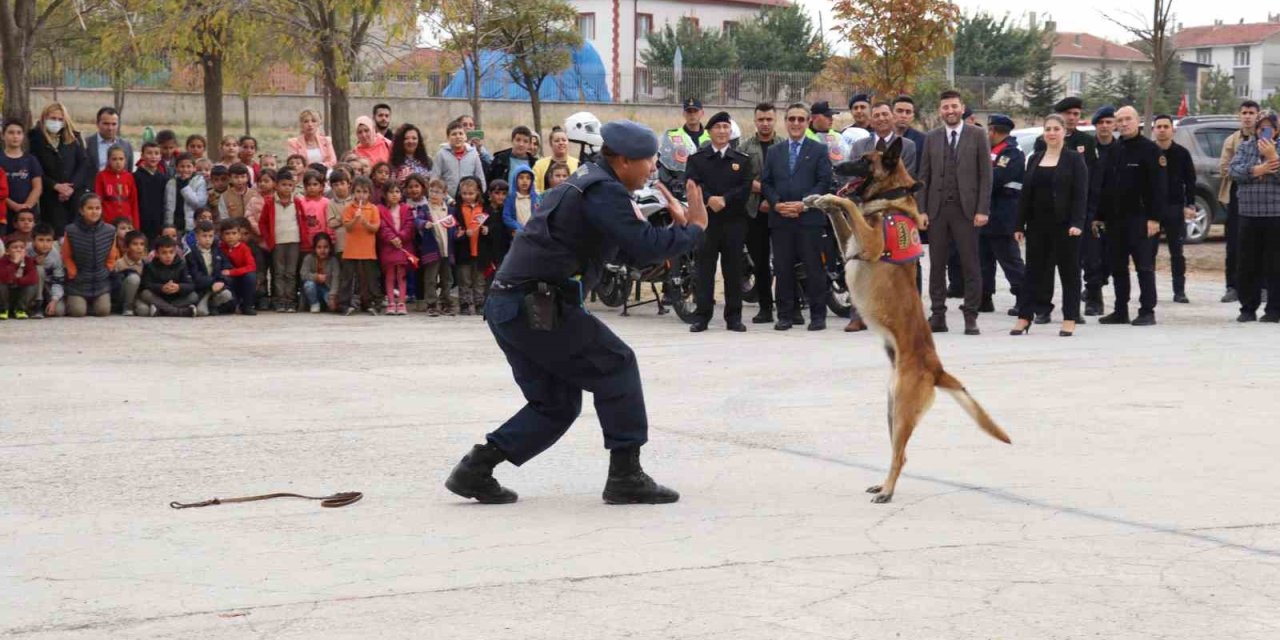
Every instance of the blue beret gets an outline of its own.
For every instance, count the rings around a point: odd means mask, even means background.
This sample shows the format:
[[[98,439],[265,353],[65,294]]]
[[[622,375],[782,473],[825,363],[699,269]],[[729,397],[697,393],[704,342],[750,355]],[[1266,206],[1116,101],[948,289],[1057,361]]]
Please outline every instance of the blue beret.
[[[988,119],[988,126],[1002,126],[1011,129],[1015,128],[1014,121],[1008,115],[998,114],[991,114]]]
[[[865,93],[860,93],[852,96],[849,101],[849,108],[852,109],[854,104],[861,102],[865,102],[869,103],[870,99],[869,95]]]
[[[1096,111],[1092,118],[1091,123],[1095,125],[1102,119],[1107,118],[1115,118],[1116,109],[1110,105],[1104,105]]]
[[[658,153],[658,142],[656,134],[647,126],[627,120],[617,120],[605,124],[601,129],[604,145],[626,158],[631,159],[651,158]]]

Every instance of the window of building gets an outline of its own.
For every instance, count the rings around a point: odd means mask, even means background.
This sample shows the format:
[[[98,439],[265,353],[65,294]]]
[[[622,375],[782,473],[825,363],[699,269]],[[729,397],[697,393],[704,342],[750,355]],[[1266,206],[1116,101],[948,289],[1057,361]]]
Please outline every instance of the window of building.
[[[1237,68],[1233,74],[1233,86],[1235,90],[1235,96],[1242,98],[1246,98],[1251,97],[1250,93],[1249,72],[1247,68]]]
[[[723,21],[722,28],[723,32],[727,35],[733,35],[736,31],[739,25],[738,21],[731,21],[727,20]]]
[[[594,13],[579,13],[577,20],[577,28],[582,38],[587,41],[595,39],[596,23],[596,18]]]
[[[1246,46],[1234,47],[1234,66],[1239,67],[1246,67],[1250,65],[1250,47]]]
[[[1200,64],[1212,64],[1212,49],[1207,48],[1196,49],[1196,62]]]
[[[1074,94],[1082,93],[1084,91],[1086,84],[1086,73],[1084,72],[1075,71],[1070,73],[1067,89],[1069,93]]]
[[[638,13],[636,16],[636,33],[637,39],[646,39],[653,33],[653,14],[648,14]]]
[[[700,30],[700,23],[698,18],[690,16],[680,17],[680,22],[681,26],[687,25],[694,30]]]

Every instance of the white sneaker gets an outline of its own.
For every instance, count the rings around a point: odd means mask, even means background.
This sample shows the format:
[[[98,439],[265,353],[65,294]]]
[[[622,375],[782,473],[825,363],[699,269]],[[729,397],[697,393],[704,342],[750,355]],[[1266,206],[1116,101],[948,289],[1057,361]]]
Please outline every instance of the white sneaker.
[[[310,305],[310,313],[320,313],[321,309],[321,305],[318,303],[314,303]]]
[[[127,308],[122,310],[122,315],[126,317],[130,317],[135,316],[135,312],[132,308]]]
[[[158,307],[155,305],[149,305],[149,317],[156,317],[158,314]]]

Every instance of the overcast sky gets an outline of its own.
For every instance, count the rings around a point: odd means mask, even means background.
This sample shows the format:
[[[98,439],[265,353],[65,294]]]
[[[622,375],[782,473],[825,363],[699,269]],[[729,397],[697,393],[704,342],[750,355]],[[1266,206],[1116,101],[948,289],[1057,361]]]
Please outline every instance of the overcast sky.
[[[1118,41],[1127,40],[1125,31],[1105,20],[1100,14],[1105,13],[1121,19],[1129,12],[1137,12],[1149,20],[1154,3],[1150,0],[1069,0],[1065,2],[1049,2],[1042,0],[956,0],[965,13],[984,11],[998,16],[1006,13],[1018,19],[1029,12],[1035,12],[1039,20],[1054,19],[1060,31],[1081,31]],[[1247,22],[1264,22],[1267,18],[1269,3],[1217,2],[1206,0],[1173,0],[1173,11],[1177,21],[1186,27],[1211,24],[1216,18],[1228,23],[1236,23],[1242,18]],[[829,21],[831,3],[829,0],[797,0],[809,9],[816,22],[819,12]],[[1068,6],[1073,8],[1068,11],[1063,8]],[[1280,13],[1280,4],[1275,10]]]

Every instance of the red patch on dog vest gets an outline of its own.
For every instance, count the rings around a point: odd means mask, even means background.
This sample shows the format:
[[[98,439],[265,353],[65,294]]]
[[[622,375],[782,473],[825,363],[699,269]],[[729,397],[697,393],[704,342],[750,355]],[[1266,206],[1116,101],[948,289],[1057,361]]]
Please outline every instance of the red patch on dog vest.
[[[894,264],[904,264],[918,260],[923,256],[924,251],[919,232],[915,222],[908,216],[898,213],[891,212],[884,215],[883,228],[885,247],[880,260]]]

